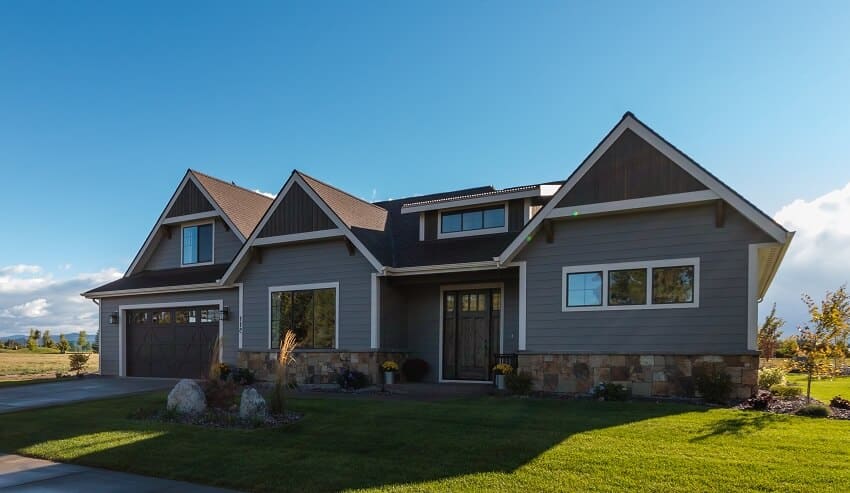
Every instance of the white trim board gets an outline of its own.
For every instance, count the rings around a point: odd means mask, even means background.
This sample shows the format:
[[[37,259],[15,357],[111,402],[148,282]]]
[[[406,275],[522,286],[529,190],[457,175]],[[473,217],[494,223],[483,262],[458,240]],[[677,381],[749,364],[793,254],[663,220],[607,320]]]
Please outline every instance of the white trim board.
[[[344,232],[338,228],[307,232],[256,238],[252,244],[256,246],[280,244],[299,242],[331,238],[344,236]]]
[[[558,218],[582,216],[615,212],[663,207],[672,205],[695,204],[716,200],[720,197],[711,190],[699,191],[665,195],[642,198],[565,207],[558,207],[551,209],[549,218]]]
[[[217,305],[220,312],[224,308],[223,299],[213,300],[156,303],[132,304],[122,305],[118,306],[119,319],[118,336],[119,352],[118,356],[119,376],[126,377],[126,334],[127,320],[126,311],[143,310],[161,308],[173,308],[199,306],[213,306]],[[219,339],[220,343],[219,352],[219,362],[223,361],[224,344],[223,329],[224,322],[219,316]]]
[[[476,197],[461,198],[417,205],[403,205],[400,213],[405,214],[453,208],[462,208],[497,203],[510,200],[544,196],[550,196],[556,192],[559,187],[558,185],[541,185],[531,189],[500,193],[499,191],[491,192],[486,192],[480,196]]]
[[[370,345],[371,349],[378,349],[380,345],[380,315],[381,299],[380,280],[377,273],[371,273],[370,292]]]
[[[505,309],[504,282],[487,283],[449,284],[440,286],[439,297],[438,336],[438,383],[493,383],[488,380],[447,380],[443,379],[443,342],[444,320],[443,321],[444,310],[443,303],[445,291],[469,290],[484,289],[499,289],[501,306],[500,315],[499,338],[499,354],[504,350],[504,329]]]
[[[203,219],[207,219],[219,217],[219,213],[213,209],[213,211],[209,211],[167,218],[163,220],[163,224],[167,225],[176,224],[187,222],[197,221]]]
[[[628,112],[586,158],[553,197],[532,219],[498,257],[500,264],[509,263],[524,246],[528,237],[539,227],[544,219],[550,218],[553,210],[564,197],[626,130],[631,130],[715,193],[753,223],[779,242],[785,242],[787,238],[785,230],[727,186],[721,182],[695,162],[668,143]]]
[[[268,340],[268,348],[274,350],[279,348],[272,347],[272,341],[271,337],[272,331],[272,315],[271,311],[272,307],[271,296],[273,292],[287,292],[305,290],[328,289],[334,289],[335,293],[334,344],[333,349],[339,349],[340,345],[339,336],[339,331],[340,319],[339,321],[340,286],[340,282],[326,282],[322,283],[316,283],[276,286],[269,286],[267,298],[268,308],[266,312],[267,316]],[[307,349],[323,349],[321,348],[304,348]]]
[[[582,312],[605,311],[663,309],[699,308],[700,295],[700,257],[687,258],[654,260],[585,265],[574,265],[562,267],[561,280],[561,312]],[[675,267],[679,266],[694,266],[694,276],[693,301],[688,303],[674,303],[652,304],[652,268]],[[625,270],[627,269],[640,269],[646,271],[646,303],[638,305],[608,305],[609,298],[608,273],[615,270]],[[585,306],[567,306],[567,274],[590,273],[592,272],[601,272],[602,281],[601,292],[601,305]]]
[[[177,293],[212,290],[228,289],[232,289],[234,285],[222,285],[214,282],[208,283],[188,285],[182,285],[158,287],[108,291],[85,294],[84,297],[91,299],[95,299],[146,294]]]

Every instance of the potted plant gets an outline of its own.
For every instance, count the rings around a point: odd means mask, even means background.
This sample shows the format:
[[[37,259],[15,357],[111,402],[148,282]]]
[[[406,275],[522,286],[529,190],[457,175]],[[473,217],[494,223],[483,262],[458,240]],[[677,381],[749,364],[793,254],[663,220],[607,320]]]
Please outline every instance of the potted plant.
[[[510,364],[504,363],[499,363],[494,366],[493,370],[495,374],[495,384],[498,390],[504,390],[506,387],[505,383],[506,375],[513,373],[513,368]]]
[[[384,383],[388,385],[394,384],[394,377],[395,373],[399,371],[399,365],[395,361],[389,360],[382,363],[381,368],[383,372],[384,376]]]

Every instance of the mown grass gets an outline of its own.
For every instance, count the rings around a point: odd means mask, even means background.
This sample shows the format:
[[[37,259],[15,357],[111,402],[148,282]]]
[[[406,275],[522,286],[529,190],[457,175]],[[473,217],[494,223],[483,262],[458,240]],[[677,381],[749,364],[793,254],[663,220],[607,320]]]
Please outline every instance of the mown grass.
[[[821,401],[828,404],[830,400],[837,395],[850,399],[850,377],[837,377],[835,378],[813,379],[811,393],[813,398]],[[807,382],[807,375],[796,373],[787,375],[788,382],[802,387],[804,395],[806,390]]]
[[[36,352],[26,349],[12,350],[0,349],[0,382],[11,381],[35,380],[55,377],[55,372],[67,372],[69,368],[69,354],[61,354],[56,350],[44,348],[37,348]],[[91,354],[86,372],[95,374],[98,370],[99,359],[97,354]]]
[[[616,403],[488,397],[468,400],[431,402],[319,399],[290,400],[291,407],[306,414],[303,420],[284,429],[244,431],[220,430],[133,420],[127,417],[135,408],[164,406],[163,392],[0,416],[0,450],[38,457],[254,491],[336,491],[349,489],[405,491],[844,491],[850,482],[850,422],[650,402]]]

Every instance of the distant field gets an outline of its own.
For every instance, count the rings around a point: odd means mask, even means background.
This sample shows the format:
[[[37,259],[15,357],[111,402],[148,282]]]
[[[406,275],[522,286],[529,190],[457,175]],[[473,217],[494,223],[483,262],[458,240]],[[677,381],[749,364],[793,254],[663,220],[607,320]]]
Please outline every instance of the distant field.
[[[69,355],[56,352],[45,352],[48,350],[41,350],[35,353],[25,349],[15,350],[0,350],[0,382],[54,378],[57,371],[67,372],[69,368]],[[98,354],[92,354],[87,369],[87,373],[96,373],[98,369]]]

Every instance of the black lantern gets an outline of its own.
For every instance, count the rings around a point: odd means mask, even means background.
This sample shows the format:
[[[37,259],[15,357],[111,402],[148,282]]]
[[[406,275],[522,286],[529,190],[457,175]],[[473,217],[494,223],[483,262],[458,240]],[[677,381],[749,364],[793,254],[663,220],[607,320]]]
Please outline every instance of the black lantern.
[[[219,310],[218,316],[219,314],[219,320],[223,321],[227,321],[229,318],[229,307],[226,306]]]
[[[117,312],[112,312],[109,316],[108,320],[110,324],[118,324],[119,320],[119,313]]]

